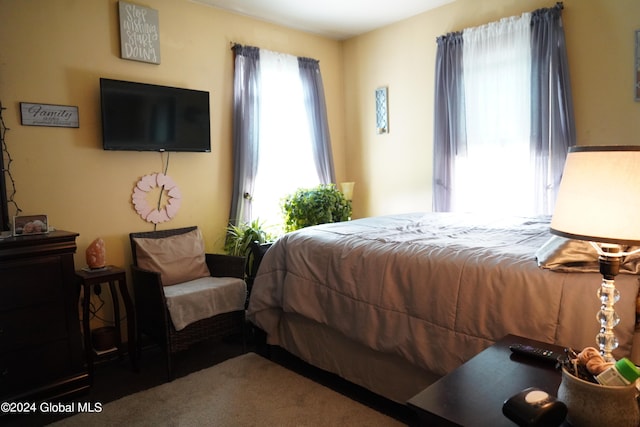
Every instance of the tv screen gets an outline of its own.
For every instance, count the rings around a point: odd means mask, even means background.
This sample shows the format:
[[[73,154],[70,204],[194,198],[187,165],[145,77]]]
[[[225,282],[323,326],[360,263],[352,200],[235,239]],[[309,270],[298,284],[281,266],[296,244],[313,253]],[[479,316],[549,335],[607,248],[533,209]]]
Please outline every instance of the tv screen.
[[[100,78],[100,85],[103,149],[108,150],[198,152],[210,152],[210,125],[209,92],[203,91]]]

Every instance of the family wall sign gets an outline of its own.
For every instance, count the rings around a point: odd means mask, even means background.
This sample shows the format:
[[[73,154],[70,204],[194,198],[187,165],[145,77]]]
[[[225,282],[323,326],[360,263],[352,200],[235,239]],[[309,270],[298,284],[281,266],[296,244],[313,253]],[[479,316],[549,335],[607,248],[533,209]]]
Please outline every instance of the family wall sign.
[[[79,120],[78,107],[74,106],[58,105],[22,102],[20,103],[21,121],[21,125],[34,126],[64,127],[79,128]]]

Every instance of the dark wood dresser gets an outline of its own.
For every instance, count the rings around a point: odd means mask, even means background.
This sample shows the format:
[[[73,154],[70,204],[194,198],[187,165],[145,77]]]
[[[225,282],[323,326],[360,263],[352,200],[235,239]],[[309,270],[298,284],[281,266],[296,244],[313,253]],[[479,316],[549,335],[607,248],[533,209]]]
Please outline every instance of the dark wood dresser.
[[[79,288],[76,283],[74,263],[75,241],[77,233],[62,231],[53,231],[46,234],[5,238],[0,240],[0,401],[50,401],[61,400],[88,391],[89,377],[84,363],[78,311]]]

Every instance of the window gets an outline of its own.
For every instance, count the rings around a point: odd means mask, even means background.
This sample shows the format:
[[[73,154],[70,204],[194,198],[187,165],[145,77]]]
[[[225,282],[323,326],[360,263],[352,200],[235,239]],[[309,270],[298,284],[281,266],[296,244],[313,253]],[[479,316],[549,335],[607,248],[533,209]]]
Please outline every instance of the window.
[[[568,148],[575,144],[575,128],[564,32],[561,18],[562,4],[558,3],[555,7],[540,9],[479,27],[448,34],[437,38],[435,97],[433,187],[433,211],[461,211],[524,214],[552,214]]]
[[[279,231],[283,224],[283,216],[280,209],[280,200],[300,187],[312,187],[320,184],[313,157],[310,129],[305,108],[303,93],[297,58],[290,55],[262,50],[260,57],[260,112],[258,166],[252,200],[252,219],[258,219],[268,227],[276,227]]]
[[[533,211],[533,197],[529,190],[533,188],[529,145],[530,115],[530,45],[529,16],[527,15],[464,31],[463,58],[467,146],[465,151],[456,155],[453,182],[452,211],[480,212],[524,213]]]
[[[236,225],[251,222],[257,219],[267,227],[284,223],[280,207],[282,198],[302,187],[308,187],[335,182],[335,177],[322,80],[318,60],[293,56],[269,51],[250,46],[234,45],[235,58],[233,134],[234,176],[229,222]],[[271,232],[276,233],[282,231],[275,228]]]

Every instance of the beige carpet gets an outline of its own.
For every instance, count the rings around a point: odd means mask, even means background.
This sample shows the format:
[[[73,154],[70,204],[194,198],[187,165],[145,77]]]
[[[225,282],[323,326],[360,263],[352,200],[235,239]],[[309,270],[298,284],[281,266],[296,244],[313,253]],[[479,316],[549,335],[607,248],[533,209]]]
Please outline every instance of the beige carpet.
[[[122,425],[167,426],[400,426],[400,422],[297,374],[253,353],[248,353],[151,389],[127,396],[104,405],[102,412],[79,414],[62,420],[52,425],[59,426],[118,426]]]

